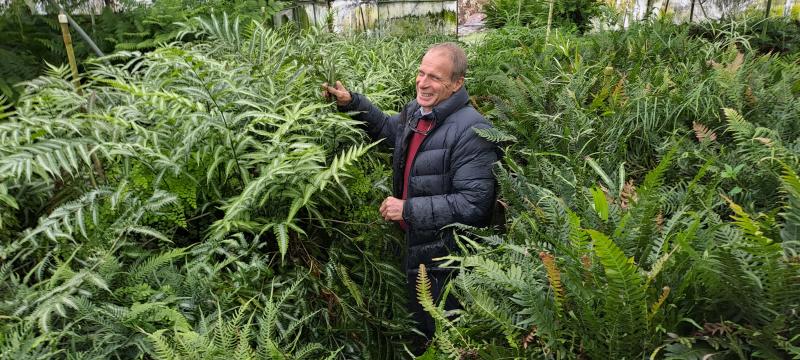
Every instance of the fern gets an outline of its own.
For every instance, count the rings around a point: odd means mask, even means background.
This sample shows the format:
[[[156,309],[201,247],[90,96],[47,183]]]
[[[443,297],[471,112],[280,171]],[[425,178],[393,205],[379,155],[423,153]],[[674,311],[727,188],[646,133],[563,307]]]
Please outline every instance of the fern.
[[[474,132],[481,137],[491,142],[501,144],[499,143],[513,142],[517,141],[516,137],[496,128],[473,128]]]
[[[364,301],[361,293],[356,285],[350,277],[347,270],[343,265],[339,264],[336,268],[339,275],[341,279],[345,286],[352,296],[356,302],[356,306],[363,307],[364,305]]]
[[[128,284],[137,284],[143,281],[161,268],[178,258],[180,258],[186,255],[186,249],[180,248],[176,248],[148,258],[144,260],[139,264],[132,267],[128,274]]]
[[[70,142],[57,140],[52,141],[44,141],[29,145],[16,148],[16,152],[8,154],[0,163],[0,171],[18,178],[23,178],[29,182],[34,174],[46,179],[57,178],[62,178],[62,171],[73,176],[80,171],[79,162],[89,167],[92,163],[86,146],[91,142],[79,141]]]
[[[431,284],[427,275],[427,271],[424,264],[420,264],[417,277],[417,282],[416,286],[417,298],[420,304],[426,312],[428,312],[437,322],[448,322],[441,312],[435,304],[431,292]]]
[[[783,174],[781,177],[784,192],[786,193],[787,199],[782,216],[784,219],[784,223],[780,233],[782,239],[787,246],[791,246],[789,242],[800,239],[800,177],[793,169],[788,166],[784,166]]]
[[[641,343],[643,340],[638,330],[647,328],[647,309],[645,299],[644,284],[635,265],[606,235],[593,230],[587,230],[593,241],[597,257],[604,268],[607,284],[606,295],[604,299],[604,311],[607,317],[604,321],[608,326],[607,338],[609,342],[609,353],[615,356],[625,356],[628,344]]]

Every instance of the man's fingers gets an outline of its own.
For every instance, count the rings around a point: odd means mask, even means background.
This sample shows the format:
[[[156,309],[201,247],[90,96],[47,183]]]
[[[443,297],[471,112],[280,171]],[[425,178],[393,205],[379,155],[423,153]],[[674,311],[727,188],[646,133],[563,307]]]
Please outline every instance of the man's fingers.
[[[337,87],[341,87],[341,83],[337,81],[337,82],[336,86],[331,86],[327,83],[322,83],[322,88],[326,91],[333,94],[334,95],[342,94],[343,92]]]

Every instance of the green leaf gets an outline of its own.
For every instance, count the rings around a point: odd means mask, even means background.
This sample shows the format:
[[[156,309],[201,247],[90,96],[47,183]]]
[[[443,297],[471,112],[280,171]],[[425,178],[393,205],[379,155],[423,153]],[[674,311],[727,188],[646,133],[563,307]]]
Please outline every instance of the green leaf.
[[[282,261],[283,261],[284,257],[288,250],[288,244],[289,240],[288,231],[288,227],[286,223],[279,223],[274,226],[273,229],[277,240]]]
[[[593,209],[597,212],[599,217],[604,221],[608,221],[609,211],[609,206],[606,197],[605,193],[599,187],[595,186],[590,189],[593,199]]]

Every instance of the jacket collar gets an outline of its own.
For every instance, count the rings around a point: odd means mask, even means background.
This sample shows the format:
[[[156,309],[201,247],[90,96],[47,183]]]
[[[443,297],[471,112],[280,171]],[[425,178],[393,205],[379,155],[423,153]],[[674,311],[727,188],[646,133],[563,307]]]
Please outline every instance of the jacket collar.
[[[427,115],[428,118],[435,119],[435,127],[437,127],[443,122],[452,114],[469,104],[469,97],[465,88],[462,84],[461,88],[439,104],[433,107],[431,114]],[[415,125],[421,117],[421,106],[413,99],[411,122]]]

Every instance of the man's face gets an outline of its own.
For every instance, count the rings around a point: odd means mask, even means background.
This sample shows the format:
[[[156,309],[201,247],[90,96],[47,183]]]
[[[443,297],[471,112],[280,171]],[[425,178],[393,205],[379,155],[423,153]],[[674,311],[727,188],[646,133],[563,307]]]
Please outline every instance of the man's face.
[[[460,88],[463,83],[463,78],[459,79],[455,83],[450,79],[453,71],[453,64],[450,58],[445,51],[439,50],[431,50],[423,58],[419,67],[416,79],[416,88],[417,94],[416,99],[425,111],[431,111],[432,108],[448,98]]]

